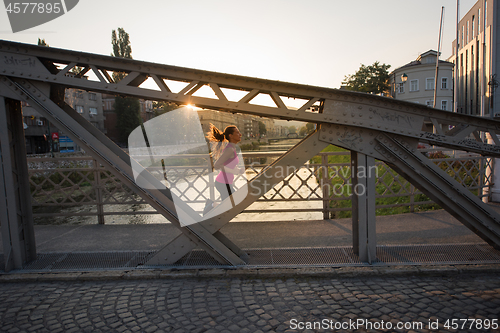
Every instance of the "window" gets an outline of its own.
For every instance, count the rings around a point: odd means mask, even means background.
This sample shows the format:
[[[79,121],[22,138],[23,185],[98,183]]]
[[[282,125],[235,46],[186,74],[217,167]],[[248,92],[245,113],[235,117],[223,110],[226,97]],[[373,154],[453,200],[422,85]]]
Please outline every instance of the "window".
[[[443,110],[447,110],[447,100],[442,100],[441,103],[441,109]]]
[[[89,100],[97,101],[95,100],[97,100],[97,96],[96,93],[89,93]]]
[[[481,8],[478,9],[478,14],[477,29],[477,33],[479,36],[480,31],[481,13]]]
[[[475,33],[475,17],[473,14],[472,19],[472,36],[474,39]]]
[[[433,90],[434,88],[434,78],[426,78],[426,90]]]
[[[92,115],[97,115],[97,108],[93,107],[89,107],[89,114]]]
[[[398,83],[396,89],[397,93],[404,93],[404,84],[402,83]]]
[[[411,80],[410,83],[410,91],[416,91],[420,90],[418,88],[418,79],[414,79],[416,80]]]
[[[469,38],[470,35],[469,34],[469,21],[467,21],[467,33],[466,37],[467,39],[466,40],[467,44],[470,39]]]
[[[426,106],[431,107],[433,106],[433,100],[427,100],[426,102]]]
[[[113,110],[113,106],[114,102],[113,100],[107,100],[103,101],[103,109],[106,110]]]
[[[79,105],[76,106],[76,111],[81,114],[84,112],[84,107]]]
[[[83,98],[83,92],[81,90],[77,90],[73,93],[73,97],[75,97],[81,99]]]
[[[448,83],[448,81],[446,77],[443,77],[441,80],[441,89],[448,89],[447,81]]]

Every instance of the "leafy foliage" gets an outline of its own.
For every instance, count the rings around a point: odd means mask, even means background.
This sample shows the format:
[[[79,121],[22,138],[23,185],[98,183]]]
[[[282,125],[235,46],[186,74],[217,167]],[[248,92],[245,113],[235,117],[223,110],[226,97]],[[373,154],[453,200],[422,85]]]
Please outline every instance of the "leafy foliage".
[[[119,141],[123,143],[127,143],[129,134],[137,127],[141,125],[142,121],[140,114],[140,103],[137,98],[127,97],[121,97],[119,96],[115,98],[114,108],[117,115],[117,125],[119,136]],[[112,56],[116,57],[132,59],[132,52],[129,35],[123,28],[118,28],[118,35],[115,29],[112,32],[112,43],[113,51]],[[117,82],[121,80],[127,74],[114,71],[113,76],[114,81]]]
[[[262,137],[262,135],[266,135],[267,134],[267,130],[265,124],[261,121],[260,120],[258,124],[259,126],[259,133]]]
[[[115,57],[132,59],[132,51],[130,43],[130,39],[128,33],[122,28],[118,28],[118,35],[116,30],[112,30],[112,44],[113,52],[111,55]],[[125,77],[125,73],[117,72],[113,72],[113,81],[118,82]]]
[[[129,34],[125,32],[124,28],[118,28],[118,36],[116,30],[112,30],[112,40],[113,52],[112,56],[116,57],[132,59],[132,51],[130,43]]]
[[[36,45],[40,46],[44,46],[49,47],[49,44],[46,43],[45,39],[42,39],[38,38],[38,44]]]
[[[136,128],[141,125],[140,110],[140,104],[138,99],[130,97],[116,97],[115,100],[114,108],[117,114],[117,126],[119,134],[119,141],[123,143],[127,143],[129,134]]]
[[[388,69],[392,66],[385,64],[381,64],[377,61],[370,66],[366,66],[362,64],[355,74],[345,76],[345,78],[343,83],[348,90],[377,94],[378,94],[390,91],[389,78],[389,74]]]
[[[179,108],[180,106],[179,104],[171,102],[159,101],[153,101],[154,118],[155,117],[159,116],[167,112],[175,110]]]

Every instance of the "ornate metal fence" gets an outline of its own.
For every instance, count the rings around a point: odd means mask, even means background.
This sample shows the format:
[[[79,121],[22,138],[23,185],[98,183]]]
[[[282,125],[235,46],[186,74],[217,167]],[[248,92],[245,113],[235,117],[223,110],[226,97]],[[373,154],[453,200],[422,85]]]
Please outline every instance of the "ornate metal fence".
[[[128,223],[142,223],[141,217],[157,213],[138,196],[125,186],[89,156],[74,156],[57,158],[37,157],[28,158],[33,209],[36,223],[48,224],[69,223],[81,223],[82,218],[90,219],[85,223],[96,223],[104,224],[108,218],[121,215],[130,215]],[[325,219],[330,218],[349,217],[351,210],[351,193],[361,189],[353,189],[351,185],[351,169],[350,152],[329,152],[320,154],[266,193],[259,200],[260,205],[258,209],[251,206],[242,213],[317,212],[322,212]],[[433,202],[384,163],[377,161],[375,170],[366,170],[376,175],[376,192],[377,214],[391,214],[438,208]],[[437,165],[476,195],[482,198],[487,196],[492,179],[493,160],[477,155],[470,154],[455,156],[454,152],[428,150],[423,153],[429,154]],[[166,176],[168,184],[185,182],[185,190],[177,194],[192,205],[201,212],[207,199],[216,200],[216,192],[211,184],[214,180],[209,175],[207,168],[199,166],[200,155],[185,155],[183,165],[168,169]],[[250,179],[282,154],[281,152],[249,152],[243,154],[247,168],[245,176]],[[294,203],[278,206],[261,204],[278,202]]]

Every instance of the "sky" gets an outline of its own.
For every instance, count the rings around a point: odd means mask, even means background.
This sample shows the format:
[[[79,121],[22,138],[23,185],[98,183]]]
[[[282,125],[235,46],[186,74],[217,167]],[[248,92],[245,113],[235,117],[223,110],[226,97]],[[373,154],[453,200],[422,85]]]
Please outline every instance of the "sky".
[[[192,0],[188,1],[170,0],[80,0],[76,7],[54,20],[22,32],[12,33],[5,7],[0,8],[0,39],[33,44],[41,37],[52,47],[109,55],[112,51],[111,31],[121,26],[130,36],[133,58],[137,60],[280,81],[332,88],[339,88],[345,76],[356,72],[361,64],[370,65],[376,61],[391,65],[390,71],[416,59],[418,55],[432,49],[437,50],[438,43],[441,8],[445,7],[441,60],[450,57],[455,34],[457,0],[341,0]],[[476,0],[460,0],[460,16],[464,16]]]

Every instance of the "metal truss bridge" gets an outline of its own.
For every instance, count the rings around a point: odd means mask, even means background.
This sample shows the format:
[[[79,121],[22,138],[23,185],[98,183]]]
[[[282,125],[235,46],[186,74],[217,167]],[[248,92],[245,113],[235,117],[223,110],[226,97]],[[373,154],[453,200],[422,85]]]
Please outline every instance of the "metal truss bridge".
[[[220,264],[232,266],[247,265],[247,254],[221,233],[220,229],[264,193],[287,176],[281,171],[302,165],[330,144],[350,150],[354,168],[374,166],[376,159],[383,161],[492,246],[500,249],[500,216],[416,149],[419,142],[500,158],[500,121],[459,114],[374,95],[211,72],[67,50],[0,41],[0,141],[1,145],[0,184],[0,214],[6,270],[19,268],[36,259],[36,251],[21,108],[21,101],[27,102],[144,199],[181,231],[180,235],[149,259],[146,264],[152,266],[174,264],[194,249],[201,249]],[[133,96],[145,99],[195,105],[199,107],[279,119],[296,120],[318,124],[316,130],[248,182],[248,193],[242,201],[228,210],[214,209],[203,222],[182,226],[179,221],[180,214],[190,214],[190,206],[175,207],[171,190],[156,190],[159,181],[146,172],[139,187],[134,178],[131,157],[64,102],[64,88],[74,88],[111,94]],[[375,217],[375,186],[374,179],[353,174],[353,186],[360,184],[366,188],[363,194],[353,196],[353,252],[365,263],[376,259]],[[261,95],[271,99],[274,106],[252,104],[253,100]],[[304,102],[299,108],[288,107],[285,102],[289,97]],[[195,93],[202,88],[213,92],[213,97],[202,97]],[[174,93],[171,82],[184,82],[184,88]],[[423,130],[425,122],[433,124],[434,133]],[[123,73],[121,81],[114,82],[112,72]],[[84,69],[77,75],[67,75],[77,66]],[[237,101],[229,98],[230,92],[237,92],[241,96]]]

